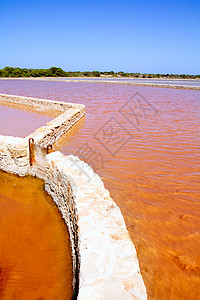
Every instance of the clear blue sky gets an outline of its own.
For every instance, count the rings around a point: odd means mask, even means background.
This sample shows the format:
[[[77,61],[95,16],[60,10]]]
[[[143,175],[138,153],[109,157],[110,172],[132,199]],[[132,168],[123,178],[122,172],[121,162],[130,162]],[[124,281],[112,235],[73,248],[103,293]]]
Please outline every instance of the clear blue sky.
[[[200,74],[200,0],[161,1],[135,0],[101,0],[96,1],[86,0],[53,0],[18,1],[0,0],[0,68],[7,66],[31,68],[48,68],[52,66],[60,67],[67,71],[83,70],[94,70],[105,71],[109,70],[129,72],[154,73]]]

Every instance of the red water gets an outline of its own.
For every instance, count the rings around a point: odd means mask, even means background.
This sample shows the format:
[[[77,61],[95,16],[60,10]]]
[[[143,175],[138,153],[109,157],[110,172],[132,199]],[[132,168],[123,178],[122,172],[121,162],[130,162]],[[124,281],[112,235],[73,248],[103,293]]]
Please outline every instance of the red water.
[[[44,114],[34,112],[20,109],[15,106],[15,107],[10,106],[10,107],[4,105],[0,105],[0,135],[14,136],[19,137],[25,137],[32,133],[33,132],[38,128],[44,125],[52,119],[53,118]]]
[[[44,191],[42,180],[30,177],[21,178],[17,176],[0,171],[0,300],[33,300],[46,299],[50,300],[57,299],[71,299],[72,295],[72,265],[69,236],[65,225],[52,199]]]
[[[199,169],[200,157],[199,153],[200,135],[199,131],[200,119],[200,92],[198,91],[157,88],[87,83],[38,82],[9,80],[0,82],[0,92],[70,102],[82,103],[86,105],[87,115],[54,147],[67,154],[77,154],[93,166],[96,171],[103,179],[113,198],[120,207],[137,250],[142,274],[147,290],[149,299],[200,299],[200,206]],[[135,95],[137,91],[141,95]],[[128,100],[133,96],[133,100]]]

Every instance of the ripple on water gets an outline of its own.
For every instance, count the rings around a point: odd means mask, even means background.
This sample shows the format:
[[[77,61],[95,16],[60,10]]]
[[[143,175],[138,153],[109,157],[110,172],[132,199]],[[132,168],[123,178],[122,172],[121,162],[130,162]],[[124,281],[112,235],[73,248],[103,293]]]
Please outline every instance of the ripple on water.
[[[0,91],[4,93],[45,98],[85,104],[87,113],[85,118],[71,130],[55,147],[66,154],[75,154],[85,143],[89,143],[92,150],[102,154],[104,163],[99,165],[96,159],[93,166],[103,179],[112,196],[121,209],[127,225],[137,250],[142,274],[147,290],[149,299],[171,299],[175,300],[186,299],[195,300],[200,298],[200,276],[199,272],[200,260],[200,240],[199,236],[200,220],[200,200],[199,172],[200,158],[199,154],[200,134],[200,92],[196,91],[143,87],[87,83],[44,82],[26,81],[4,81],[0,85]],[[132,134],[132,138],[113,156],[103,145],[98,142],[94,135],[111,117],[115,118],[122,126]],[[158,112],[153,118],[152,114],[146,118],[139,118],[139,129],[132,114],[130,123],[118,110],[138,91]],[[116,145],[109,144],[109,148],[111,152]],[[91,163],[91,158],[85,157],[86,162]],[[117,128],[113,124],[113,130]]]

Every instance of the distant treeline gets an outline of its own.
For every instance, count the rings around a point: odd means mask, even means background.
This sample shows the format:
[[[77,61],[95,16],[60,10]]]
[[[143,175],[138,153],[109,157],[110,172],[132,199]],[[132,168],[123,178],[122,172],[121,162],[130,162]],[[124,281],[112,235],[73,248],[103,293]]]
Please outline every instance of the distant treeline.
[[[106,72],[92,71],[83,71],[85,72],[77,71],[65,71],[60,68],[56,67],[52,67],[48,69],[29,69],[23,68],[5,67],[4,69],[0,69],[0,77],[5,77],[3,78],[12,77],[98,77],[103,76],[120,77],[143,78],[157,78],[188,79],[200,79],[200,75],[192,75],[184,74],[180,75],[176,74],[150,74],[142,73],[144,74],[138,73],[125,73],[121,71],[119,72],[110,71]]]

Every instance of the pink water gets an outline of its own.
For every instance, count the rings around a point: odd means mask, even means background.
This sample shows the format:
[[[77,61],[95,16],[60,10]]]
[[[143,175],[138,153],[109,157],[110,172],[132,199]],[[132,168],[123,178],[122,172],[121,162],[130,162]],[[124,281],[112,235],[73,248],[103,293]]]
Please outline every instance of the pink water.
[[[32,133],[33,132],[38,128],[44,125],[52,119],[53,118],[44,114],[34,112],[20,109],[15,106],[15,107],[10,106],[0,105],[0,135],[3,135],[19,137],[25,137]]]
[[[200,91],[114,85],[107,85],[92,83],[66,83],[62,82],[8,81],[3,80],[0,84],[0,92],[70,102],[82,103],[86,105],[87,115],[54,147],[67,154],[77,154],[93,166],[96,171],[102,178],[111,195],[121,209],[127,226],[137,250],[142,274],[147,290],[149,299],[200,299],[200,190],[199,185],[200,173],[199,169],[200,161],[199,149],[200,141]],[[135,95],[138,91],[140,95]],[[129,100],[134,95],[133,99]]]

